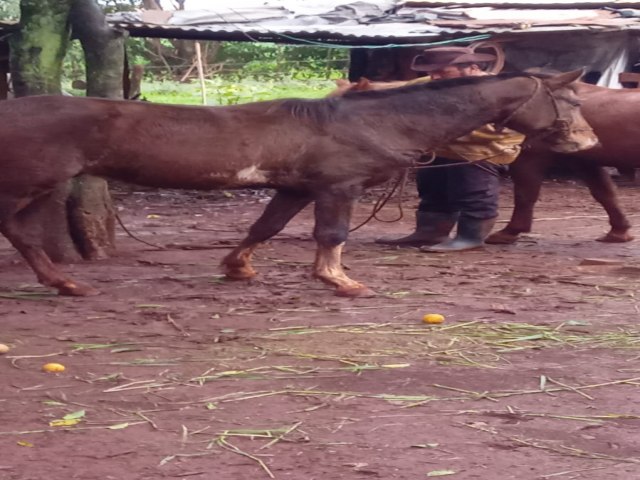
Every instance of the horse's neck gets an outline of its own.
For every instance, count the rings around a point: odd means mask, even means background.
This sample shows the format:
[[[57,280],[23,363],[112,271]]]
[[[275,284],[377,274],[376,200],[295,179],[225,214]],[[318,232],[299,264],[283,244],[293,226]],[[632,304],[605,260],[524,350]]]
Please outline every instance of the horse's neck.
[[[505,103],[512,103],[519,96],[508,94],[496,83],[460,86],[435,90],[426,88],[413,94],[402,94],[386,97],[382,102],[374,97],[363,107],[366,113],[365,122],[375,127],[381,125],[385,127],[384,140],[391,142],[395,136],[395,144],[420,143],[432,144],[457,138],[485,124],[498,120],[503,113]],[[403,95],[411,95],[412,102],[408,103]]]

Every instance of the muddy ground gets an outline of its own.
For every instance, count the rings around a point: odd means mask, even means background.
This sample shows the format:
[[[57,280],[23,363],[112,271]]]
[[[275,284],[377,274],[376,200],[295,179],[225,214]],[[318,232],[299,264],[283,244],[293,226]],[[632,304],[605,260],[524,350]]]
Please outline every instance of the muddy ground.
[[[640,479],[640,243],[602,244],[592,240],[606,231],[606,220],[584,188],[570,183],[547,183],[536,213],[535,231],[515,246],[490,246],[482,251],[435,255],[374,245],[377,236],[411,230],[411,209],[399,223],[372,223],[352,234],[344,258],[349,274],[381,293],[374,299],[344,299],[309,276],[314,252],[311,211],[305,210],[285,231],[257,252],[258,279],[248,282],[226,282],[217,263],[262,210],[265,194],[212,194],[121,190],[115,193],[121,217],[132,232],[148,242],[174,246],[161,252],[118,233],[119,254],[111,259],[64,267],[77,278],[101,289],[100,297],[63,299],[42,288],[4,240],[0,240],[0,341],[12,349],[0,358],[0,480],[84,479],[292,479],[299,480],[452,478],[457,479]],[[622,200],[634,223],[639,223],[638,187],[621,187]],[[421,323],[423,314],[444,313],[447,321],[438,327]],[[511,203],[510,185],[505,182],[500,218],[507,219]],[[356,221],[367,217],[374,199],[370,196],[357,207]],[[65,365],[63,373],[44,373],[40,367],[50,361]],[[606,265],[580,265],[591,257],[611,260]]]

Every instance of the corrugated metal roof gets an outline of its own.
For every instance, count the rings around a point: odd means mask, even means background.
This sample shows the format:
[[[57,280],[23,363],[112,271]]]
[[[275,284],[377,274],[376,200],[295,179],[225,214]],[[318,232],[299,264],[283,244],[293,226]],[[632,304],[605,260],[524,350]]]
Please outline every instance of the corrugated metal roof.
[[[539,0],[535,1],[529,0],[512,0],[502,1],[480,0],[463,0],[459,1],[443,0],[408,0],[401,3],[410,6],[459,6],[463,7],[487,5],[501,8],[520,7],[526,6],[536,8],[547,8],[557,6],[565,8],[580,8],[585,7],[590,8],[615,7],[619,7],[623,8],[640,6],[640,2],[636,0],[613,0],[609,1],[593,0],[582,0],[578,1],[572,0]]]
[[[449,1],[345,0],[218,0],[207,10],[185,11],[145,11],[109,15],[109,23],[127,29],[134,36],[181,38],[220,40],[252,40],[291,43],[326,43],[352,45],[375,45],[427,43],[456,38],[465,38],[479,35],[498,36],[509,34],[530,34],[563,31],[640,31],[640,2],[621,1],[599,2],[587,0],[572,2],[561,0],[545,0],[533,3],[525,0],[511,0],[507,2],[488,2],[484,0]]]
[[[432,43],[445,40],[530,35],[569,31],[575,32],[630,31],[640,33],[640,1],[617,0],[606,2],[591,0],[572,1],[562,0],[510,0],[503,2],[493,2],[485,0],[411,0],[407,1],[391,0],[215,0],[207,10],[181,11],[140,11],[108,15],[109,24],[129,30],[131,36],[240,41],[265,41],[285,43],[330,44],[352,46],[376,46]],[[0,32],[12,30],[16,25],[0,24]]]

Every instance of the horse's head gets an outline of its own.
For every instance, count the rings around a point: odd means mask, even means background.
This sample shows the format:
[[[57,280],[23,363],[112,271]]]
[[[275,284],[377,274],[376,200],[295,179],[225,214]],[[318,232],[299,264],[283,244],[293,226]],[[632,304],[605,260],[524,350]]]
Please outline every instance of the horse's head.
[[[532,76],[528,78],[536,82],[533,92],[530,97],[513,110],[500,124],[510,126],[517,130],[527,132],[529,140],[543,141],[553,151],[569,153],[591,148],[598,144],[598,139],[580,111],[580,101],[576,93],[577,81],[582,76],[582,70],[575,71],[546,77]]]

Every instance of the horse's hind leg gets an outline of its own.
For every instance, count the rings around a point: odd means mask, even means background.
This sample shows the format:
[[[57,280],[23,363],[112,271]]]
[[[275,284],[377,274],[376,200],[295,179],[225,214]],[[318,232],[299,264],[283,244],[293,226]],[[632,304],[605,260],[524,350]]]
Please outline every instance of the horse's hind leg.
[[[609,232],[596,240],[603,242],[616,243],[627,242],[633,240],[633,236],[629,232],[631,225],[621,208],[618,199],[616,188],[609,174],[603,167],[585,162],[580,165],[580,170],[583,174],[583,178],[595,200],[602,205],[608,215],[611,228]]]
[[[348,277],[343,270],[341,262],[341,254],[349,232],[349,225],[354,201],[354,197],[327,193],[323,193],[316,199],[314,236],[318,245],[314,269],[314,275],[325,283],[335,286],[337,295],[350,297],[363,296],[374,296],[375,294],[372,290]]]
[[[271,200],[258,220],[251,226],[248,236],[231,252],[224,258],[222,262],[227,278],[237,280],[253,278],[256,274],[251,265],[251,257],[253,252],[260,244],[280,232],[293,217],[313,200],[310,196],[294,192],[278,191]]]
[[[22,255],[37,275],[38,281],[43,284],[57,289],[61,295],[85,296],[95,294],[98,292],[90,287],[73,281],[59,270],[44,251],[40,242],[38,233],[31,230],[26,225],[27,218],[37,212],[39,206],[48,199],[48,194],[35,200],[18,201],[11,199],[0,198],[0,231]]]

